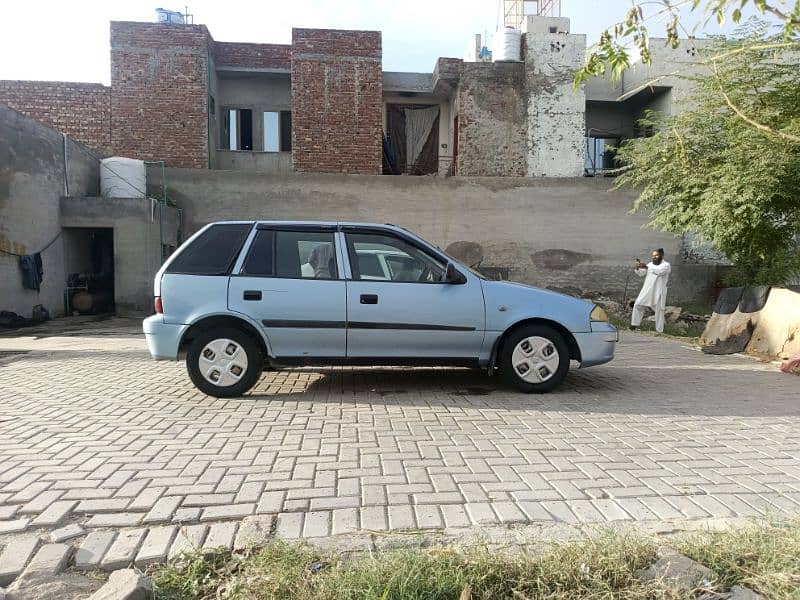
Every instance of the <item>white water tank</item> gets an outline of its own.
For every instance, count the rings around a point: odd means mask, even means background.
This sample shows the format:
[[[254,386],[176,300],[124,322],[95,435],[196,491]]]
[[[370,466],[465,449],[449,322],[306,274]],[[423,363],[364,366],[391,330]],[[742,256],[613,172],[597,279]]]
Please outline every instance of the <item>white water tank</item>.
[[[112,157],[101,160],[100,171],[100,177],[101,195],[106,198],[144,198],[146,194],[146,169],[144,161],[140,160],[122,157]]]
[[[155,8],[156,16],[156,22],[161,23],[181,24],[185,24],[185,19],[184,14],[177,11],[161,8]]]
[[[519,62],[521,59],[521,32],[515,28],[509,27],[505,27],[497,31],[493,37],[492,44],[492,58],[494,62]]]

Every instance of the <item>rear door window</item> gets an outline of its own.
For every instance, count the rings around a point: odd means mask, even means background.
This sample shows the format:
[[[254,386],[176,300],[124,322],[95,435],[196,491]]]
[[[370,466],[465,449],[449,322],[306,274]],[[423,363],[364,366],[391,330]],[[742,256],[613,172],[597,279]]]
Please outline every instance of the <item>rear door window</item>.
[[[175,257],[167,267],[166,273],[200,275],[228,275],[253,225],[249,223],[238,224],[216,224],[206,229]]]
[[[334,234],[327,232],[301,231],[280,231],[275,231],[275,277],[285,278],[339,279],[335,253]]]

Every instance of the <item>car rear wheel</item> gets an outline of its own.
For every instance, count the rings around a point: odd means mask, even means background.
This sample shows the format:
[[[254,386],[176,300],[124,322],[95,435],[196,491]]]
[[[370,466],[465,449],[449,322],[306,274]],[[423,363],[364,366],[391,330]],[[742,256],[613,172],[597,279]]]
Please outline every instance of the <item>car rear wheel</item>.
[[[513,332],[504,342],[500,358],[501,370],[506,382],[520,391],[527,393],[546,393],[557,387],[565,377],[569,369],[570,360],[568,346],[562,335],[554,329],[545,325],[527,325]]]
[[[227,327],[211,329],[200,334],[191,342],[186,359],[188,373],[195,386],[204,393],[216,397],[233,397],[240,396],[253,387],[257,381],[263,369],[264,355],[259,345],[251,336],[239,329]]]

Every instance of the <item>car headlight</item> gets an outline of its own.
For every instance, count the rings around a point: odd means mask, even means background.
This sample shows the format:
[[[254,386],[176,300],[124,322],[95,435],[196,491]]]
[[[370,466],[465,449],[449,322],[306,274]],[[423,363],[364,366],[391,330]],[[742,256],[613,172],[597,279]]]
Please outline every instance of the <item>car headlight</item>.
[[[595,305],[593,309],[590,314],[590,321],[595,322],[608,322],[608,316],[606,312],[602,307]]]

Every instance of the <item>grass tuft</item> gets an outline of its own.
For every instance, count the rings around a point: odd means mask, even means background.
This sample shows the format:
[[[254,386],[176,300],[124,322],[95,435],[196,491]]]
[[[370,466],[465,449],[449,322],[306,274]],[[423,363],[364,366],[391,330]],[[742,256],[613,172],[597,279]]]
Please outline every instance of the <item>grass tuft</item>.
[[[405,549],[374,553],[345,561],[306,545],[276,541],[240,556],[228,552],[192,553],[152,571],[155,599],[328,600],[560,600],[566,598],[584,600],[689,600],[704,592],[727,592],[734,584],[752,588],[768,599],[800,600],[800,520],[759,522],[736,530],[692,532],[670,539],[673,548],[712,569],[718,576],[709,588],[693,594],[672,591],[664,581],[642,583],[635,574],[656,560],[656,548],[665,541],[630,532],[604,531],[577,541],[545,543],[537,552],[520,551],[490,552],[484,548],[461,550],[449,547]]]
[[[540,553],[515,552],[493,553],[483,549],[461,551],[447,548],[394,550],[343,562],[307,546],[274,542],[242,558],[225,553],[187,555],[183,560],[160,568],[152,574],[157,599],[213,598],[250,599],[441,600],[472,600],[541,598],[624,599],[670,598],[655,584],[641,584],[635,577],[635,571],[649,565],[654,559],[656,547],[652,540],[632,534],[602,533],[594,537],[576,542],[552,544]]]
[[[678,551],[708,567],[719,576],[718,589],[726,590],[735,585],[740,585],[751,588],[767,598],[800,600],[800,519],[786,521],[776,520],[759,521],[751,526],[733,530],[707,531],[681,536],[675,546]]]

